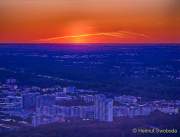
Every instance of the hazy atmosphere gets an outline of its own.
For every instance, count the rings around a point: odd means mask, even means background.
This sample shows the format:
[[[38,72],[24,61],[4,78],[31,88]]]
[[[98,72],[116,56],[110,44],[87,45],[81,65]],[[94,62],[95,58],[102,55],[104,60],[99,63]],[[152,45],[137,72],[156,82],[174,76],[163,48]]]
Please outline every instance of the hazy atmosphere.
[[[0,27],[0,42],[20,42],[37,43],[41,42],[52,43],[102,43],[147,42],[174,43],[180,42],[180,4],[179,0],[97,0],[28,0],[0,0],[0,14],[1,18]]]

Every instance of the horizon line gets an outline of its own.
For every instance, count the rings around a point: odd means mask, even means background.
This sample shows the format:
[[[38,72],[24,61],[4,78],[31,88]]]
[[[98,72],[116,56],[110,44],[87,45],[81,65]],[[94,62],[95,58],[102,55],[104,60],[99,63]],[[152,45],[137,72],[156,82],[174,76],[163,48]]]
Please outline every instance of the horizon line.
[[[72,43],[74,42],[70,43],[71,42],[64,43],[60,43],[56,42],[58,43],[54,42],[55,43],[49,42],[51,43],[47,42],[0,42],[0,45],[5,44],[28,44],[26,45],[31,44],[35,45],[40,44],[42,44],[47,45],[45,44],[54,45],[52,44],[61,45],[63,44],[68,45],[82,45],[93,44],[91,45],[100,44],[107,44],[105,45],[110,44],[115,44],[113,45],[121,44],[119,45],[124,44],[128,45],[131,44],[178,44],[179,46],[180,42],[96,42],[96,43],[94,42],[90,43],[92,42],[88,43],[89,42],[85,43]]]

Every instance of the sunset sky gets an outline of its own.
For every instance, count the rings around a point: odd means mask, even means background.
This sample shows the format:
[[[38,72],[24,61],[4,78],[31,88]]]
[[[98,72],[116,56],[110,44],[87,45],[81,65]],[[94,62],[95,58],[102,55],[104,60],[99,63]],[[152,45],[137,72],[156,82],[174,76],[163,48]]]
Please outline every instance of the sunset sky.
[[[0,0],[0,43],[8,42],[23,43],[95,43],[137,43],[141,42],[150,43],[156,42],[163,43],[180,43],[180,0]]]

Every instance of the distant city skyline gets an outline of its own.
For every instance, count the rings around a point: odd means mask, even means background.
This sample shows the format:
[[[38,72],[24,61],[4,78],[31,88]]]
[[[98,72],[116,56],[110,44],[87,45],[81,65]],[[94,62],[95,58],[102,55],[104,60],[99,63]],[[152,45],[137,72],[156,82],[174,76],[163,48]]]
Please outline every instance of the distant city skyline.
[[[78,0],[74,1],[70,0],[38,0],[34,1],[22,0],[0,0],[0,14],[1,18],[0,27],[0,43],[180,43],[180,4],[179,0],[118,0],[120,1],[114,0]]]

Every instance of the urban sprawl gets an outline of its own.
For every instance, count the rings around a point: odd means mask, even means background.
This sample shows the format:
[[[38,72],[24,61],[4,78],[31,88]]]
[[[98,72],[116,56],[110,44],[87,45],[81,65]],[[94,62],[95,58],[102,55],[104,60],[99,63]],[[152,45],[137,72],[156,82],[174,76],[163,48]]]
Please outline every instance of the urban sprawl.
[[[34,86],[29,87],[25,86],[18,86],[16,79],[7,79],[4,83],[0,83],[0,131],[7,130],[11,130],[16,129],[20,127],[20,125],[25,125],[34,127],[51,123],[58,122],[70,122],[74,119],[86,120],[91,120],[107,122],[112,122],[116,119],[122,117],[127,117],[132,118],[138,116],[146,116],[150,115],[153,111],[158,111],[172,115],[175,115],[179,113],[180,104],[180,100],[164,100],[142,101],[142,97],[131,96],[127,95],[115,96],[109,96],[105,94],[101,94],[97,91],[90,90],[84,89],[79,89],[73,86],[64,87],[60,86],[56,86],[49,88],[42,88]]]

